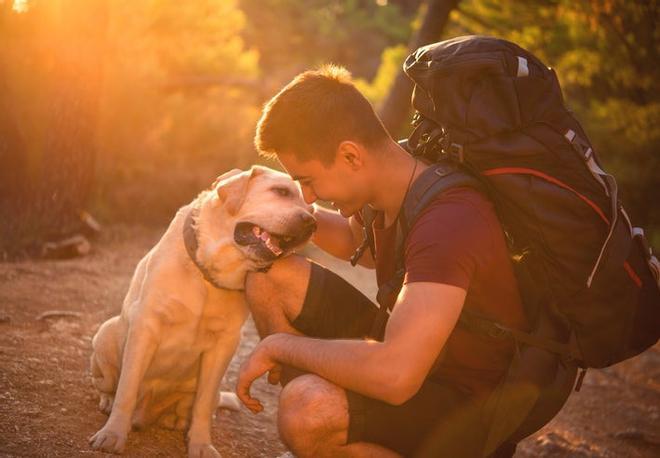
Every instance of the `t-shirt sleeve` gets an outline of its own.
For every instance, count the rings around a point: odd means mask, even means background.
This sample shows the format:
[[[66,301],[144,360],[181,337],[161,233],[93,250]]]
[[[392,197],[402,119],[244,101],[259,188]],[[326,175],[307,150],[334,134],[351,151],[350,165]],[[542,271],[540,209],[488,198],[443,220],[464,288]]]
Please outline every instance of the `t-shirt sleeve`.
[[[412,228],[407,239],[404,256],[406,272],[404,284],[416,282],[432,282],[453,285],[467,290],[479,265],[492,249],[492,240],[491,233],[493,226],[488,213],[489,202],[483,196],[464,198],[465,193],[476,193],[476,191],[457,191],[452,190],[440,196],[422,213]]]

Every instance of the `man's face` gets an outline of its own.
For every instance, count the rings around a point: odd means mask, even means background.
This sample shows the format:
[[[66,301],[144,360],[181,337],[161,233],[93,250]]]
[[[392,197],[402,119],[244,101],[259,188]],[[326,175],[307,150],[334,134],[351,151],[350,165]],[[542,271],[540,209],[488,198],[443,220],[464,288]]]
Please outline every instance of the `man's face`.
[[[360,164],[356,165],[352,157],[347,157],[341,149],[336,154],[334,162],[328,165],[316,159],[301,161],[292,154],[278,154],[279,161],[292,178],[299,182],[305,201],[310,204],[318,200],[326,201],[332,204],[344,217],[348,217],[360,210],[368,201],[367,188],[364,171]]]

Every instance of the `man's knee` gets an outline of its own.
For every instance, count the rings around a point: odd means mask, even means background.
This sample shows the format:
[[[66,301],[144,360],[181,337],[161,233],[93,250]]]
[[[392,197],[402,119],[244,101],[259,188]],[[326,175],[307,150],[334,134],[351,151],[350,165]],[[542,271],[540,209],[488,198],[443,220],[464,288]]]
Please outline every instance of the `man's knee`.
[[[297,456],[325,456],[329,450],[345,444],[346,440],[349,421],[348,414],[348,404],[344,390],[333,384],[313,374],[307,374],[296,378],[287,384],[283,389],[280,396],[278,416],[278,429],[282,440]]]

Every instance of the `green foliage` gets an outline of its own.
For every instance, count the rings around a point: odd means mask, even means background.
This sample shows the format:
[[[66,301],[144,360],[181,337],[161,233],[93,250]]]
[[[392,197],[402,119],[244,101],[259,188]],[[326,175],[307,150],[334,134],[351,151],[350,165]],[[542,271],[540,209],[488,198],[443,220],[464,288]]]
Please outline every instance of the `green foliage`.
[[[356,79],[356,85],[372,104],[379,105],[387,96],[394,82],[395,77],[402,67],[402,63],[410,52],[406,45],[400,44],[385,49],[382,54],[381,62],[376,75],[370,82],[363,78]]]
[[[329,62],[346,66],[357,76],[372,77],[378,67],[380,54],[385,47],[406,42],[410,34],[410,19],[394,4],[378,5],[376,1],[352,0],[310,0],[303,2],[296,0],[239,0],[249,19],[245,32],[246,41],[257,48],[260,54],[260,65],[264,78],[286,80],[298,72]]]
[[[52,0],[48,2],[27,1],[23,14],[11,9],[13,2],[0,2],[0,94],[9,110],[0,121],[0,132],[11,132],[22,155],[16,163],[28,169],[28,178],[39,182],[39,171],[48,171],[49,132],[63,121],[74,134],[60,147],[82,152],[90,146],[89,135],[93,133],[96,175],[92,212],[103,219],[162,220],[226,168],[248,165],[256,159],[251,142],[261,103],[298,72],[328,61],[344,65],[357,77],[357,85],[375,105],[384,100],[408,52],[407,45],[418,21],[419,0],[308,0],[194,0],[183,2],[171,0]],[[607,169],[619,179],[623,200],[636,222],[652,230],[656,245],[660,245],[660,207],[654,199],[660,186],[660,61],[660,36],[658,0],[462,0],[451,16],[443,38],[473,33],[499,36],[521,44],[557,70],[568,104],[582,121]],[[61,98],[63,88],[74,103]],[[74,108],[80,100],[84,109]]]
[[[194,2],[179,2],[168,0],[141,2],[115,0],[112,4],[109,38],[111,45],[106,57],[106,84],[101,103],[99,131],[99,180],[94,200],[101,215],[111,219],[134,220],[166,220],[175,208],[190,199],[226,169],[250,162],[252,130],[257,116],[255,102],[244,84],[256,79],[258,54],[245,46],[240,35],[247,19],[234,0],[198,0]]]

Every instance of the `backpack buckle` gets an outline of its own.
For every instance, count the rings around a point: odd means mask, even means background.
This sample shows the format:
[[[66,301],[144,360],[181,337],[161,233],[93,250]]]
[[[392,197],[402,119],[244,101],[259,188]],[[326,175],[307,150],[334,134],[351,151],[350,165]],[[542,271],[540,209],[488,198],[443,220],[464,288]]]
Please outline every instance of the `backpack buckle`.
[[[445,154],[452,160],[461,163],[464,161],[464,150],[463,145],[456,143],[451,143],[447,149],[445,150]]]
[[[493,326],[489,326],[486,331],[486,335],[492,338],[501,339],[502,339],[508,336],[509,334],[508,330],[493,322]]]
[[[423,119],[421,113],[418,111],[416,111],[413,116],[410,124],[414,127],[416,127],[421,123]]]

